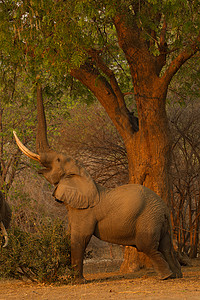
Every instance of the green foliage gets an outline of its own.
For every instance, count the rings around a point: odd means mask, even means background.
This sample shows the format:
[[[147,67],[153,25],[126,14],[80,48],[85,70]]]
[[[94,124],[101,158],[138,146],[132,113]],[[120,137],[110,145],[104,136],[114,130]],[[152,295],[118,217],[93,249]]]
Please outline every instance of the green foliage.
[[[199,90],[200,82],[200,74],[199,70],[200,62],[200,55],[196,53],[196,55],[186,62],[178,72],[176,76],[172,81],[169,88],[168,97],[168,102],[171,103],[178,103],[185,106],[185,104],[189,101],[192,103],[197,100],[200,99],[200,88]]]
[[[50,219],[46,219],[38,228],[38,232],[26,232],[13,225],[9,233],[9,243],[7,248],[0,248],[0,277],[5,278],[21,278],[26,277],[34,281],[49,283],[65,281],[65,282],[69,281],[72,275],[72,271],[70,269],[70,246],[69,237],[66,232],[66,230],[62,222],[58,219],[54,221],[50,221]]]
[[[21,68],[25,68],[33,83],[39,74],[43,86],[55,86],[61,91],[70,91],[70,96],[84,93],[83,99],[91,98],[91,94],[86,88],[82,88],[80,84],[73,83],[73,88],[71,88],[71,79],[68,75],[70,69],[78,68],[89,59],[88,49],[94,49],[100,51],[102,59],[110,69],[114,71],[122,92],[133,91],[129,67],[119,45],[114,20],[117,14],[123,14],[125,19],[133,28],[138,27],[141,38],[145,39],[149,45],[149,50],[155,57],[160,54],[159,45],[164,22],[167,23],[166,33],[167,53],[168,63],[182,49],[193,42],[197,37],[200,25],[200,2],[196,0],[192,1],[181,0],[157,0],[139,1],[123,0],[119,1],[109,0],[101,1],[97,0],[71,1],[36,0],[14,1],[6,0],[1,2],[0,54],[4,56],[4,64],[6,59]]]

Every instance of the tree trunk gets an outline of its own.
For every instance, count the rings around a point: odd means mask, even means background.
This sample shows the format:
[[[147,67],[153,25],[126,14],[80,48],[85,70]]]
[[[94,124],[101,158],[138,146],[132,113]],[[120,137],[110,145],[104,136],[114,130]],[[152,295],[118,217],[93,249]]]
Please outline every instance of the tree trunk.
[[[171,142],[169,128],[163,99],[167,93],[163,93],[162,97],[160,96],[149,99],[147,95],[145,98],[138,96],[136,100],[138,108],[139,124],[139,131],[133,135],[131,139],[126,140],[125,142],[129,164],[129,173],[130,183],[136,183],[141,184],[153,190],[169,205],[170,197],[169,193],[170,189],[169,172],[171,159],[170,155],[171,149]],[[131,247],[126,247],[125,251],[124,260],[121,267],[121,272],[132,272],[133,270],[137,270],[142,267],[148,267],[152,265],[143,253],[138,253],[136,249]]]
[[[170,197],[169,193],[170,189],[169,176],[169,172],[171,160],[171,143],[169,127],[164,105],[160,105],[161,100],[159,98],[148,101],[138,99],[137,103],[141,106],[146,106],[142,108],[142,112],[139,118],[139,131],[132,136],[132,139],[126,140],[126,146],[129,164],[129,173],[130,183],[139,183],[153,190],[168,204]],[[140,114],[139,110],[137,114]]]
[[[135,248],[130,247],[126,247],[124,253],[124,260],[120,268],[120,271],[123,273],[135,272],[138,271],[143,268],[151,268],[153,267],[151,262],[149,258],[143,253],[142,252],[138,252]]]

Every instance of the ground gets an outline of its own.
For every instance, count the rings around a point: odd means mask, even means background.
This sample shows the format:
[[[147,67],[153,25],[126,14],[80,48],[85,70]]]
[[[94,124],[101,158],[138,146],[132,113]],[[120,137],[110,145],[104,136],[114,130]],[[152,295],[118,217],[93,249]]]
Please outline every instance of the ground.
[[[157,278],[156,274],[152,269],[146,270],[144,269],[131,274],[123,274],[118,271],[121,263],[122,253],[122,249],[117,247],[117,256],[116,253],[116,248],[114,247],[101,248],[101,252],[103,252],[102,258],[96,256],[95,252],[92,259],[86,259],[84,267],[85,278],[89,281],[85,284],[79,285],[63,285],[59,286],[38,284],[25,281],[11,280],[0,280],[0,300],[18,300],[27,299],[31,300],[40,299],[46,300],[63,299],[89,299],[93,300],[108,299],[179,299],[200,299],[200,258],[192,260],[192,266],[182,268],[183,274],[183,279],[173,279],[162,281]]]

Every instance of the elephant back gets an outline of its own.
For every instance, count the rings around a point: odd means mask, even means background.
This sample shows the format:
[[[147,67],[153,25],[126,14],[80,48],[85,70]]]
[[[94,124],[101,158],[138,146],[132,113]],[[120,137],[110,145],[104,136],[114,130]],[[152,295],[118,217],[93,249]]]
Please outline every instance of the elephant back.
[[[141,185],[137,184],[129,184],[121,186],[114,189],[109,190],[101,192],[101,203],[103,208],[105,208],[107,215],[109,211],[114,214],[114,211],[117,215],[120,210],[120,214],[128,217],[131,214],[132,218],[137,220],[139,217],[144,219],[144,221],[148,220],[152,220],[152,222],[158,223],[163,221],[164,215],[168,215],[168,208],[164,202],[156,193],[149,189]]]

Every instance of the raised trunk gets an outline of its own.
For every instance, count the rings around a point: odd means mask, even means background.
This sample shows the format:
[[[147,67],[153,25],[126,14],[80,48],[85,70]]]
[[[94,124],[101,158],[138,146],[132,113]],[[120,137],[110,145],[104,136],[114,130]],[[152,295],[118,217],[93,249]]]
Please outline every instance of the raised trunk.
[[[42,88],[40,84],[37,84],[37,115],[38,125],[36,139],[36,145],[37,151],[39,154],[44,153],[50,151],[50,149],[47,138],[47,128],[45,115],[44,108],[42,93]]]

